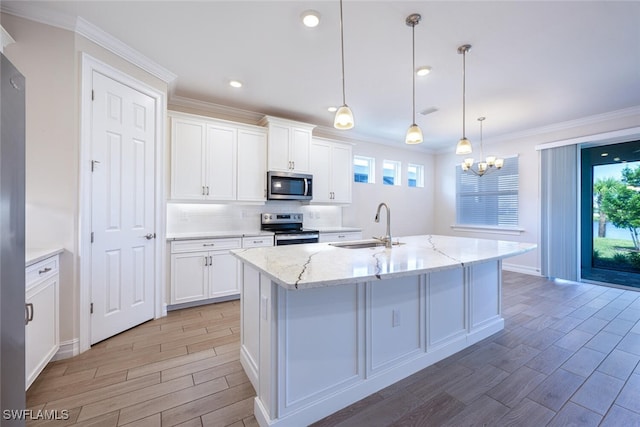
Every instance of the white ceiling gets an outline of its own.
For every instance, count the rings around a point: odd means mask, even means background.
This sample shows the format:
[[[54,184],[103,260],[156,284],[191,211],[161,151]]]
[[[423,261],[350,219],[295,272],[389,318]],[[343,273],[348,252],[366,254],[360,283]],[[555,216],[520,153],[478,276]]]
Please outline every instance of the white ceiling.
[[[584,1],[374,1],[344,0],[344,24],[346,101],[355,114],[356,127],[344,135],[401,144],[412,119],[411,28],[404,23],[410,13],[421,13],[422,21],[416,28],[416,65],[430,65],[433,73],[416,81],[417,123],[421,126],[426,140],[418,149],[453,150],[462,133],[462,55],[457,54],[457,46],[468,43],[473,46],[467,55],[467,137],[477,142],[479,131],[477,117],[485,115],[484,140],[640,105],[640,1]],[[177,75],[170,94],[331,127],[333,116],[326,107],[341,104],[339,1],[234,1],[122,1],[29,2],[46,10],[84,18]],[[321,13],[321,24],[315,29],[304,28],[299,18],[302,11],[313,8]],[[239,79],[245,84],[240,90],[228,86],[229,79]],[[417,113],[433,106],[439,110],[426,116]]]

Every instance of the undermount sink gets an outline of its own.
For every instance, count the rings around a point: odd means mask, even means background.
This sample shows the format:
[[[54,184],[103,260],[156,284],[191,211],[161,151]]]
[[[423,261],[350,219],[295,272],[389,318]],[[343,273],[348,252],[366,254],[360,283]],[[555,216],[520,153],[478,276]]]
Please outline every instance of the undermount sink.
[[[365,240],[353,241],[330,243],[331,246],[333,246],[342,248],[353,249],[371,248],[378,247],[383,247],[386,245],[381,241],[371,239],[373,240]],[[396,242],[392,243],[393,247],[399,245],[402,243]]]

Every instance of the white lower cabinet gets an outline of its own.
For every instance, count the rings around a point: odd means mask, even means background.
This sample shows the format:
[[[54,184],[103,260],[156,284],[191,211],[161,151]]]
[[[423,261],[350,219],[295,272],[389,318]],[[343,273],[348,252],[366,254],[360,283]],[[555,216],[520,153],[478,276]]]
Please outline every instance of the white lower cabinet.
[[[351,231],[349,232],[328,232],[330,233],[321,232],[319,236],[319,243],[330,242],[351,241],[358,240],[362,239],[362,231]]]
[[[28,389],[47,364],[54,357],[60,346],[59,333],[59,256],[55,255],[26,268],[25,323],[25,360],[26,388]]]
[[[241,238],[226,238],[222,239],[210,239],[179,241],[172,242],[171,247],[171,304],[177,304],[239,294],[238,283],[238,261],[230,254],[229,250],[241,248]]]

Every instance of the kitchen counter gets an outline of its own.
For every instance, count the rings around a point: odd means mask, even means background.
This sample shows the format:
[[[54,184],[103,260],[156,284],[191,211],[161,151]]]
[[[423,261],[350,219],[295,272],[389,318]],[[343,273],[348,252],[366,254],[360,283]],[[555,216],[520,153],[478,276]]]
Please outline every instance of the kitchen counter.
[[[241,230],[234,230],[230,231],[221,231],[199,232],[167,233],[166,238],[167,241],[185,240],[189,240],[211,238],[221,238],[244,237],[274,236],[272,235],[275,233],[258,230],[253,231]]]
[[[243,262],[248,263],[268,276],[275,282],[286,289],[302,289],[337,285],[359,281],[376,280],[425,273],[457,267],[462,267],[485,261],[499,259],[524,253],[535,248],[535,244],[433,235],[401,237],[393,241],[402,243],[390,249],[383,247],[356,249],[347,249],[323,243],[235,250],[231,252]]]
[[[25,252],[25,267],[28,267],[43,260],[55,255],[62,253],[64,250],[63,248],[56,247],[52,248],[27,248]]]
[[[308,425],[504,329],[501,307],[502,259],[535,249],[535,244],[430,235],[399,237],[400,245],[388,249],[384,247],[349,249],[324,243],[237,250],[231,252],[242,261],[241,290],[241,340],[240,361],[257,394],[254,403],[254,414],[260,426],[289,426]]]

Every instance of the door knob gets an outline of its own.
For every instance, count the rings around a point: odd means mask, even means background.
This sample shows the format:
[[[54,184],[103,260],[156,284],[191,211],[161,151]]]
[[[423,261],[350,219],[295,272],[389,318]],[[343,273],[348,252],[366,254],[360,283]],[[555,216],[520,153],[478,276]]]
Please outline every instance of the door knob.
[[[155,238],[156,238],[156,234],[154,233],[149,233],[144,236],[141,237],[143,237],[147,239],[147,240],[151,240]]]

